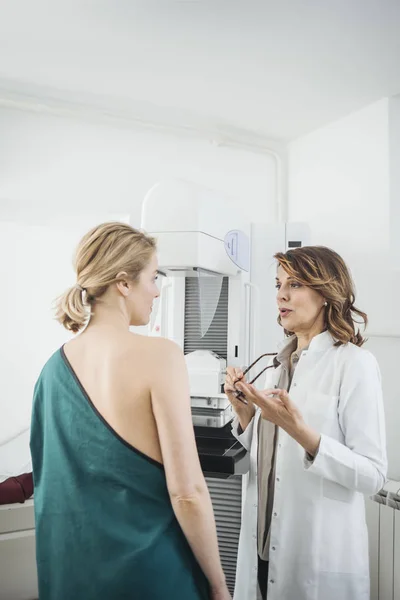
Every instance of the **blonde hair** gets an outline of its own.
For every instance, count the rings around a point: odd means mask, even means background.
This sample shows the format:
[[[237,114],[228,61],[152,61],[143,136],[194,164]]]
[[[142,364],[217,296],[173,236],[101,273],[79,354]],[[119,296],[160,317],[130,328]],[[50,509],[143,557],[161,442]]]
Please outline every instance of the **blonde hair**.
[[[354,318],[359,316],[365,327],[368,321],[367,315],[355,306],[355,290],[353,281],[347,266],[341,257],[331,249],[321,246],[309,246],[290,250],[285,253],[277,253],[274,257],[287,273],[302,284],[315,290],[323,296],[327,303],[325,311],[325,327],[337,341],[335,345],[341,345],[350,342],[358,346],[362,345],[365,341],[356,325],[361,323]],[[285,330],[287,336],[293,333]],[[277,321],[281,323],[279,316]]]
[[[86,325],[90,315],[90,310],[96,302],[106,291],[110,285],[122,280],[116,276],[122,272],[126,272],[127,276],[133,281],[137,279],[150,260],[156,249],[156,243],[155,239],[136,229],[127,224],[119,222],[107,222],[95,227],[86,234],[81,240],[76,251],[74,262],[74,267],[77,277],[77,283],[56,300],[55,317],[66,329],[76,333]]]

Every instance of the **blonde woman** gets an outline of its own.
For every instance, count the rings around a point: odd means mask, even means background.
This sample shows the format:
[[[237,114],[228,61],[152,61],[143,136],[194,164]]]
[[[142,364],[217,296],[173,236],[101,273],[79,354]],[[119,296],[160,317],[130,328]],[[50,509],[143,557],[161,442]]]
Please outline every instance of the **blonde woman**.
[[[44,367],[35,388],[31,433],[31,446],[34,479],[38,577],[40,600],[117,600],[122,599],[159,600],[226,600],[230,599],[220,561],[212,506],[197,454],[191,418],[187,373],[182,352],[175,344],[167,340],[134,335],[128,327],[148,324],[154,300],[159,294],[156,283],[158,266],[155,240],[124,223],[106,223],[91,230],[80,242],[75,259],[76,284],[58,300],[57,317],[61,324],[74,333],[83,332],[67,343],[51,357]]]
[[[279,318],[287,337],[267,372],[266,391],[260,391],[246,383],[240,370],[229,368],[225,389],[237,414],[233,432],[250,453],[250,468],[239,547],[235,600],[254,600],[258,597],[276,600],[369,600],[368,538],[365,517],[364,497],[378,492],[385,482],[387,464],[386,460],[384,416],[380,375],[376,359],[366,350],[361,348],[364,341],[357,327],[357,319],[367,322],[366,315],[356,308],[353,283],[346,265],[337,253],[325,247],[304,247],[275,255],[278,264],[276,283]]]

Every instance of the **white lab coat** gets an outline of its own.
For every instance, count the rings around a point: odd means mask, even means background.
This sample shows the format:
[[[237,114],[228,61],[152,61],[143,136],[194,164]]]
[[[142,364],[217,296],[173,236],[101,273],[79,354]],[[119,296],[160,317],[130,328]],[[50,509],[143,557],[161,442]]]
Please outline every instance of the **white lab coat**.
[[[322,434],[318,454],[313,462],[309,462],[302,447],[281,429],[277,453],[274,506],[271,526],[268,600],[370,600],[368,544],[364,497],[377,493],[385,483],[387,466],[384,415],[379,368],[373,354],[352,344],[336,347],[330,333],[325,332],[313,338],[308,349],[302,352],[291,383],[290,397],[303,414],[305,422]],[[244,433],[239,434],[237,418],[233,424],[233,434],[250,453],[250,464],[242,517],[234,600],[255,600],[257,596],[257,432],[260,412],[259,408]],[[280,374],[280,367],[267,370],[266,388],[277,386]]]

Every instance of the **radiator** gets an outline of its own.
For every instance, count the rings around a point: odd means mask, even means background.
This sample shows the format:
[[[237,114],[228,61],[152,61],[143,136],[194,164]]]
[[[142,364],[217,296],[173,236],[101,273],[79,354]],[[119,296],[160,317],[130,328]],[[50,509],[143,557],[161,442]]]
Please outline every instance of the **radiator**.
[[[239,537],[241,520],[242,492],[242,476],[235,476],[225,479],[206,477],[207,484],[211,495],[216,523],[221,560],[228,587],[232,594],[234,591]]]
[[[400,498],[395,492],[400,492],[400,482],[391,482],[383,489],[391,491],[388,495],[385,490],[366,502],[366,510],[369,535],[371,579],[371,600],[400,600]]]

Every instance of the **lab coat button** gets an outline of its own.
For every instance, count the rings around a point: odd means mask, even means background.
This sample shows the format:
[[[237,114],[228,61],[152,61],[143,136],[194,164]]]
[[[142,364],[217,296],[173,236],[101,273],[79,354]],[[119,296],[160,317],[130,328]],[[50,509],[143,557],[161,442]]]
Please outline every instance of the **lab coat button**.
[[[274,511],[274,517],[277,517],[278,516],[276,511],[275,513]]]
[[[297,385],[297,383],[293,383],[293,387],[296,387]]]
[[[272,550],[275,551],[276,549],[276,547],[274,546],[272,546]]]
[[[274,584],[275,582],[272,578],[270,581],[271,584]]]
[[[278,478],[277,476],[276,481],[279,482],[280,480],[279,476]]]

